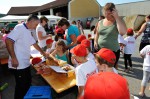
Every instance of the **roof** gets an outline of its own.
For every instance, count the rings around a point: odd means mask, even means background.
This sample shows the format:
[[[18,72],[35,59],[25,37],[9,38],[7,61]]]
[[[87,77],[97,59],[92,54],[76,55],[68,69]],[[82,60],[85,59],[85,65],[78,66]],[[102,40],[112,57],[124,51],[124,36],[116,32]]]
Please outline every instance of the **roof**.
[[[40,6],[26,6],[24,7],[11,7],[11,8],[7,14],[8,15],[28,15],[34,10],[38,8]]]
[[[43,11],[48,9],[57,7],[62,6],[64,6],[68,4],[71,0],[55,0],[55,1],[45,4],[39,7],[33,11],[32,12],[34,13],[39,11]]]

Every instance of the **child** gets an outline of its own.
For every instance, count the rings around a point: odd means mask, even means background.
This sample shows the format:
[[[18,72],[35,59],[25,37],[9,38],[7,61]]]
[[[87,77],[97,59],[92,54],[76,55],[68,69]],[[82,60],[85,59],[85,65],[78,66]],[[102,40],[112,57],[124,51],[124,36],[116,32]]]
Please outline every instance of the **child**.
[[[84,35],[79,35],[77,38],[77,44],[81,44],[82,40],[86,39],[86,36]]]
[[[74,54],[74,56],[76,60],[80,65],[78,67],[77,66],[75,70],[76,78],[76,85],[78,86],[78,90],[79,92],[78,96],[79,98],[82,94],[83,95],[84,92],[83,91],[87,78],[93,74],[96,73],[97,68],[96,65],[96,64],[94,60],[87,60],[86,55],[87,57],[87,52],[86,47],[84,47],[84,46],[80,44],[76,46],[69,51],[73,54]]]
[[[146,87],[146,86],[148,82],[150,79],[150,45],[148,45],[144,47],[140,52],[141,57],[145,58],[144,59],[143,66],[143,79],[141,83],[141,89],[139,93],[140,96],[143,97],[145,96],[145,92],[144,94]]]
[[[90,40],[85,39],[85,40],[82,41],[81,44],[82,45],[86,47],[87,48],[87,52],[88,56],[87,54],[87,60],[94,60],[95,59],[93,54],[91,53]]]
[[[123,56],[124,54],[124,49],[126,41],[125,41],[123,37],[119,34],[118,37],[118,42],[120,47],[120,51],[122,54]]]
[[[62,40],[58,40],[56,43],[56,48],[55,49],[50,55],[56,62],[60,62],[58,61],[61,60],[65,61],[69,63],[68,51],[66,50],[66,46],[64,42]]]
[[[116,57],[114,53],[114,52],[109,49],[105,48],[100,49],[96,54],[95,52],[95,59],[98,69],[99,72],[113,72],[117,74],[118,74],[118,71],[114,68],[115,60],[116,62]]]
[[[81,98],[79,99],[130,99],[130,97],[127,81],[126,79],[119,75],[111,72],[100,72],[102,73],[95,74],[89,77],[86,83],[84,90],[85,92],[84,91],[84,96]]]
[[[135,37],[133,36],[134,34],[133,29],[129,28],[127,31],[127,37],[124,39],[126,42],[124,50],[124,58],[125,70],[123,71],[128,72],[130,70],[132,70],[132,63],[131,56],[133,53],[135,49]],[[129,70],[127,64],[128,66],[128,64],[128,62],[130,67]]]
[[[47,47],[46,52],[47,53],[49,54],[53,52],[52,51],[55,49],[52,49],[52,45],[53,41],[52,39],[47,39],[46,42]]]

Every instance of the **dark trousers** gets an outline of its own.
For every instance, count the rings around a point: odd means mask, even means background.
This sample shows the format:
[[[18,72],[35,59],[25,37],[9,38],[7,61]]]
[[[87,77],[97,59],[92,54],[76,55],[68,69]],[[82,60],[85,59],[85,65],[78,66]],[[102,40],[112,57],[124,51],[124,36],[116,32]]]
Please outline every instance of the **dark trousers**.
[[[120,49],[116,51],[118,52],[113,51],[116,57],[116,61],[114,65],[115,68],[118,68],[116,66],[120,57],[120,50]]]
[[[132,63],[131,56],[133,54],[124,54],[124,59],[125,69],[128,69],[128,64],[129,62],[129,66],[132,67]]]
[[[14,74],[16,83],[15,90],[15,92],[14,99],[23,99],[23,98],[27,92],[31,85],[31,74],[30,67],[27,67],[27,68],[19,70],[14,69],[10,69],[10,71]]]
[[[139,49],[140,52],[146,45],[150,45],[150,43],[142,43],[141,41]]]

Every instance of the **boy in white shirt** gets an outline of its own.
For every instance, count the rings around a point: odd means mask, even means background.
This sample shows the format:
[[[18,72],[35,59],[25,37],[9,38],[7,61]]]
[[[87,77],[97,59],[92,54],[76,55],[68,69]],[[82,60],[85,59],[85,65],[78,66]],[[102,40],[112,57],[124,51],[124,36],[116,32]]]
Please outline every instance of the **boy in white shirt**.
[[[79,97],[84,94],[84,90],[83,92],[85,84],[88,77],[96,73],[97,69],[96,64],[94,60],[87,60],[86,55],[87,57],[87,52],[86,47],[84,47],[84,46],[80,44],[76,46],[69,51],[73,54],[74,54],[74,57],[79,64],[81,64],[77,67],[76,67],[75,71],[76,77],[76,84],[78,87],[78,93],[79,91],[78,97]]]
[[[145,58],[144,59],[143,66],[143,78],[141,84],[141,88],[139,94],[142,98],[143,97],[145,96],[145,92],[144,94],[146,87],[147,84],[150,79],[150,45],[148,45],[144,47],[140,52],[141,57]]]
[[[82,45],[86,47],[87,49],[87,54],[88,52],[87,59],[90,60],[94,60],[95,58],[93,54],[91,53],[90,40],[86,39],[82,41],[81,44]]]
[[[98,71],[101,72],[113,72],[117,74],[118,74],[118,72],[114,67],[114,65],[116,60],[116,56],[115,56],[114,52],[109,49],[105,48],[101,48],[96,54],[95,52],[95,58],[96,64],[98,68]]]
[[[123,71],[128,72],[130,68],[131,71],[132,69],[132,63],[131,56],[134,52],[135,48],[135,40],[136,42],[134,35],[133,37],[134,34],[133,29],[129,28],[127,31],[127,37],[124,39],[126,42],[124,50],[124,58],[125,70]],[[128,62],[130,67],[128,70]]]

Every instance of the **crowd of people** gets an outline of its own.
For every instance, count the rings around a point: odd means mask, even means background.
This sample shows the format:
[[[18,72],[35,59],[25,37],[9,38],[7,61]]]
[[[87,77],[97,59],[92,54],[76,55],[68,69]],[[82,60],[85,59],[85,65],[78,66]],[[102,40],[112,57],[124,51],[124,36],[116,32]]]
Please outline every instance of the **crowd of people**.
[[[91,27],[91,36],[86,37],[84,32],[80,21],[73,21],[71,24],[67,19],[63,18],[59,20],[57,25],[55,29],[55,36],[53,40],[52,35],[46,34],[44,27],[47,23],[48,19],[44,16],[39,19],[36,15],[30,15],[26,22],[17,25],[8,35],[5,40],[6,46],[10,56],[9,57],[8,66],[10,70],[14,75],[16,84],[15,89],[15,94],[14,99],[22,99],[28,90],[31,84],[30,57],[30,46],[32,45],[46,58],[51,57],[54,61],[58,62],[61,60],[65,61],[75,67],[76,83],[78,87],[78,99],[130,99],[130,94],[128,86],[128,81],[123,77],[118,74],[118,61],[121,53],[124,57],[125,72],[128,72],[133,69],[132,61],[131,57],[135,50],[135,43],[137,37],[144,33],[141,42],[139,50],[141,55],[144,59],[143,66],[143,79],[141,83],[141,89],[139,95],[142,97],[146,96],[144,92],[147,84],[150,79],[150,15],[146,16],[145,21],[146,21],[142,26],[137,35],[135,36],[132,28],[127,29],[125,24],[119,16],[114,4],[112,3],[107,3],[103,9],[103,14],[105,17],[101,18],[96,24],[96,25]],[[127,37],[123,38],[126,33]],[[33,30],[35,35],[32,34]]]

